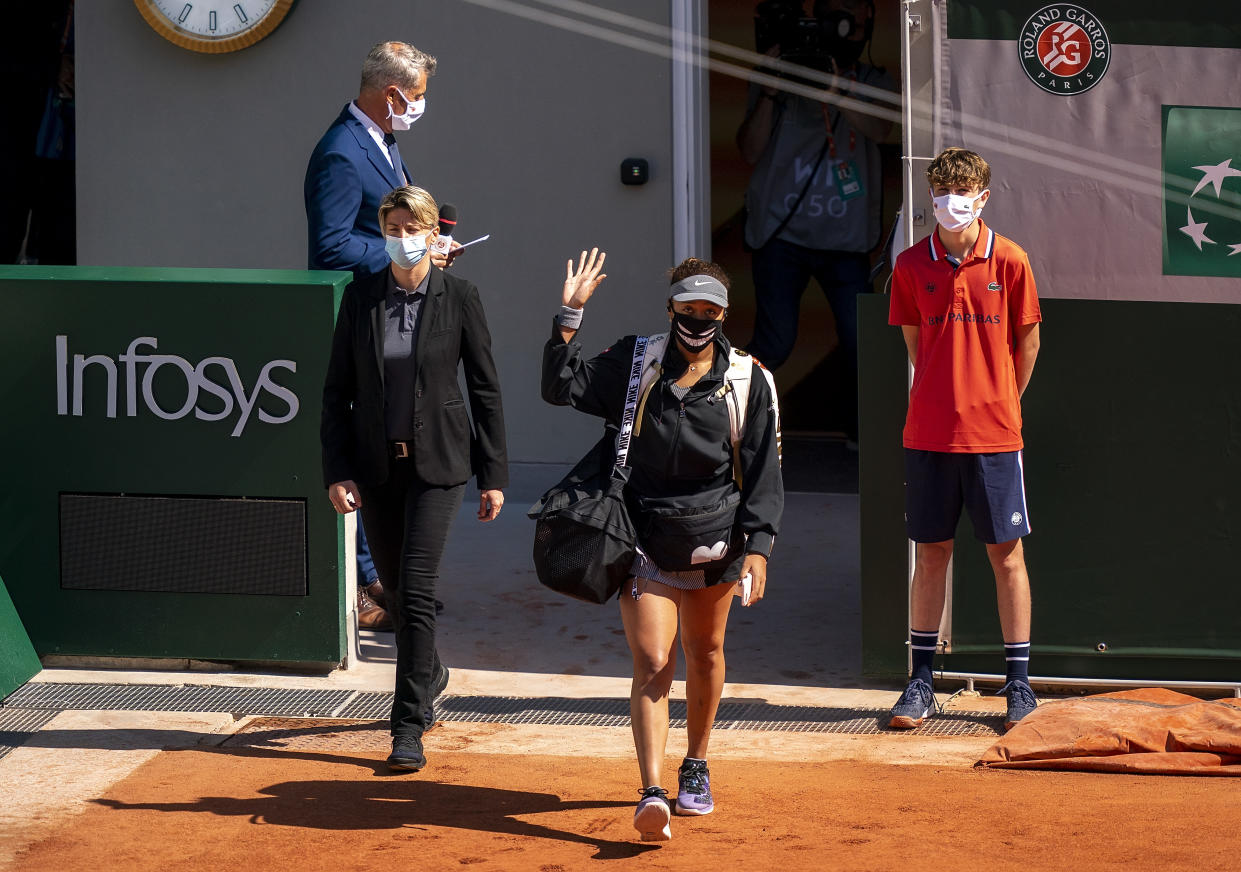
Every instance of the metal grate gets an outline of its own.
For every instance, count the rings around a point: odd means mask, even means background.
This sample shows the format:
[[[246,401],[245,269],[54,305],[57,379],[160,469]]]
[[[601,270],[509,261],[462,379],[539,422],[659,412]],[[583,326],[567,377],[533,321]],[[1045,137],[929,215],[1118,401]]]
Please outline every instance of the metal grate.
[[[244,687],[165,685],[117,685],[30,683],[15,692],[5,702],[5,707],[34,709],[205,712],[227,712],[245,715],[333,716],[355,693],[344,690],[279,689]]]
[[[58,712],[52,711],[0,708],[0,759],[23,744],[44,726],[57,716]]]
[[[342,718],[367,719],[388,719],[391,714],[394,694],[378,692],[361,692],[356,694],[337,712],[336,716]],[[441,702],[450,698],[440,697]]]
[[[51,684],[28,684],[9,697],[2,712],[14,709],[51,710],[109,710],[223,712],[252,716],[288,716],[386,721],[391,712],[392,694],[338,690],[312,690],[203,686]],[[435,704],[438,719],[446,722],[625,727],[629,726],[628,699],[600,698],[442,696]],[[714,729],[873,735],[887,733],[888,709],[875,708],[842,708],[723,702],[718,711]],[[904,732],[925,736],[968,736],[997,735],[1002,732],[1002,715],[996,712],[952,711],[928,719],[918,728]],[[669,704],[670,725],[676,729],[685,725],[685,701],[672,700]]]

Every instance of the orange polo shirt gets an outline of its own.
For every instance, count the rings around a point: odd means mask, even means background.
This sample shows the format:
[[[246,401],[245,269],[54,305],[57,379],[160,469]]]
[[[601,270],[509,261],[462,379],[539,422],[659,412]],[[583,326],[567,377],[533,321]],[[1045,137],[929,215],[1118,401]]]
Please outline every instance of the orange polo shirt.
[[[1019,246],[991,230],[979,219],[979,237],[971,253],[956,267],[935,232],[900,254],[893,269],[889,324],[919,326],[917,351],[903,442],[907,448],[954,453],[986,453],[1021,450],[1021,413],[1014,363],[1014,327],[1042,321],[1036,288],[1026,253]]]

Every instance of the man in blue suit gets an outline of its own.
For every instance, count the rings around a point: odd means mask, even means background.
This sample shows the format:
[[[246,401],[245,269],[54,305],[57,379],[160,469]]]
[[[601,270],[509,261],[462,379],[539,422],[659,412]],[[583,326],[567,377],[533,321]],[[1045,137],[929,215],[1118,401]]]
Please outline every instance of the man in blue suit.
[[[371,49],[363,65],[358,98],[346,105],[320,140],[310,158],[303,186],[308,224],[308,260],[310,269],[352,270],[355,279],[386,269],[389,262],[377,217],[381,198],[395,188],[413,182],[401,157],[393,133],[408,129],[423,113],[428,78],[435,73],[436,59],[404,42],[384,42]]]
[[[385,270],[390,263],[378,217],[379,202],[393,189],[413,182],[396,145],[394,131],[405,131],[423,114],[428,78],[435,72],[436,59],[405,42],[384,42],[372,48],[363,64],[358,98],[347,104],[319,141],[310,158],[304,182],[304,194],[308,228],[308,268],[351,271],[356,279]],[[359,592],[358,597],[358,624],[365,629],[392,630],[382,583],[375,575],[364,531],[359,521],[357,539]],[[445,258],[432,256],[433,264],[444,267]]]

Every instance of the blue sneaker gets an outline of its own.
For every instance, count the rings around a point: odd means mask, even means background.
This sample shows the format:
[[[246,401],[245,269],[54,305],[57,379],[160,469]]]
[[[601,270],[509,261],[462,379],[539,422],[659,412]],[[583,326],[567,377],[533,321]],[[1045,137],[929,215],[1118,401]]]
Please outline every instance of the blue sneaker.
[[[709,770],[704,760],[691,760],[686,758],[678,771],[679,790],[674,811],[679,815],[705,815],[711,813],[714,809],[713,799],[710,790]]]
[[[916,678],[911,680],[891,711],[890,728],[911,729],[920,725],[923,720],[939,708],[938,704],[931,686],[921,679]]]
[[[1030,685],[1025,680],[1015,679],[1006,683],[996,695],[1007,695],[1007,709],[1005,723],[1005,729],[1010,730],[1027,715],[1034,711],[1037,706],[1038,702]]]
[[[636,808],[633,822],[640,835],[641,841],[667,841],[671,839],[670,822],[671,814],[667,799],[667,791],[657,786],[647,788],[641,791],[642,798]]]

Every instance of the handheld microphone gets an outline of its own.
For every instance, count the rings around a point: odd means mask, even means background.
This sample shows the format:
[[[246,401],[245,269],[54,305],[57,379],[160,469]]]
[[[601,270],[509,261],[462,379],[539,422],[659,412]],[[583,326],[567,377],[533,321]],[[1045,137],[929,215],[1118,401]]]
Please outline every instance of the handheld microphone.
[[[439,235],[435,243],[432,247],[436,252],[447,255],[453,240],[453,234],[457,225],[458,215],[457,209],[454,204],[445,203],[440,206],[439,215]]]

